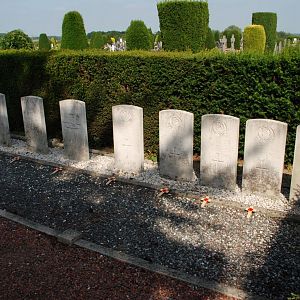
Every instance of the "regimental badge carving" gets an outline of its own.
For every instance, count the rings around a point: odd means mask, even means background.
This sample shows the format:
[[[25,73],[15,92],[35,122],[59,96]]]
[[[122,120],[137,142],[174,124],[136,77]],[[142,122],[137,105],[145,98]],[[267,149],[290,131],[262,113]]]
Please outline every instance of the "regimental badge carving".
[[[132,120],[132,116],[131,112],[125,109],[121,108],[118,112],[120,120],[123,122],[128,122]]]
[[[258,129],[258,140],[259,138],[260,142],[265,143],[273,140],[275,136],[274,130],[272,128],[265,126],[263,126]]]
[[[168,127],[175,130],[183,127],[183,121],[181,115],[178,113],[173,113],[169,118],[168,123]]]
[[[224,122],[218,121],[216,122],[212,125],[212,129],[213,133],[219,136],[222,136],[227,134],[227,126]]]

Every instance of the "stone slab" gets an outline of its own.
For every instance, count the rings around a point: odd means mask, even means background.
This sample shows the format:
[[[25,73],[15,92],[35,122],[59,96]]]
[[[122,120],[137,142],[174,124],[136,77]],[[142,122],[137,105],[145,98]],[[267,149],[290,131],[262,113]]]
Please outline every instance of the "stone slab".
[[[290,193],[290,198],[289,196],[290,201],[295,201],[300,202],[300,124],[297,128],[296,135],[295,149],[294,153],[293,168],[291,184]]]
[[[195,179],[193,168],[193,138],[194,116],[192,113],[180,110],[173,110],[164,110],[159,112],[159,171],[161,176],[173,179],[174,180],[190,181]]]
[[[143,124],[143,109],[139,107],[131,105],[118,105],[112,107],[113,129],[114,152],[115,160],[115,169],[121,171],[129,173],[139,173],[143,171],[144,165],[144,147]]]
[[[88,139],[87,126],[86,113],[85,102],[77,100],[71,99],[59,101],[61,120],[62,132],[64,143],[64,156],[69,159],[79,161],[85,161],[89,160],[89,150]]]
[[[10,134],[8,117],[7,110],[5,95],[0,93],[0,145],[6,146],[10,146],[11,144],[11,139]]]
[[[236,186],[239,136],[239,126],[240,122],[238,118],[231,116],[219,114],[210,114],[202,116],[201,129],[201,151],[200,174],[201,184],[204,185],[222,189],[235,190]]]
[[[23,118],[25,134],[28,147],[31,151],[46,154],[49,152],[48,145],[46,127],[43,100],[42,98],[34,96],[26,96],[21,98],[21,102]]]
[[[82,233],[72,229],[68,229],[57,235],[57,237],[58,241],[66,244],[70,245],[77,241],[78,240],[82,237]]]
[[[265,119],[253,119],[246,122],[245,147],[244,153],[243,182],[242,181],[243,192],[258,194],[262,194],[266,196],[275,196],[280,195],[284,163],[285,150],[287,131],[287,124],[282,122]]]

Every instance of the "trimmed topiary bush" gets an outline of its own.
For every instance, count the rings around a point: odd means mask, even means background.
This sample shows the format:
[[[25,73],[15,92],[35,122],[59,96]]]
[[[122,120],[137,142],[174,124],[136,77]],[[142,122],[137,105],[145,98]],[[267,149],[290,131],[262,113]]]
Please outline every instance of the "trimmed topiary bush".
[[[131,21],[130,25],[127,29],[126,34],[126,46],[127,50],[150,50],[152,47],[152,36],[150,36],[150,33],[144,22],[140,20],[135,20]]]
[[[61,49],[68,49],[79,50],[88,48],[88,42],[86,34],[82,17],[79,12],[73,11],[72,11],[65,14],[62,26],[62,32]]]
[[[44,51],[49,51],[51,49],[51,45],[49,40],[46,34],[45,33],[41,33],[43,34],[40,34],[39,39],[39,50]]]
[[[243,49],[245,52],[249,52],[264,53],[266,41],[266,37],[264,27],[261,25],[250,25],[246,27],[245,27],[243,35]]]
[[[1,39],[1,43],[0,48],[5,50],[6,49],[26,49],[30,50],[34,49],[34,45],[33,42],[29,36],[22,31],[18,29],[19,30],[14,30],[8,33]]]
[[[240,49],[240,43],[242,36],[242,32],[240,28],[234,25],[231,25],[224,30],[223,35],[225,35],[227,39],[227,48],[231,48],[231,38],[233,34],[235,38],[234,48],[236,49]]]
[[[256,12],[252,14],[252,24],[263,25],[263,26],[265,30],[266,38],[266,51],[271,52],[273,53],[276,41],[277,33],[276,34],[277,24],[277,14],[272,12]]]
[[[205,46],[207,36],[209,17],[208,3],[206,1],[192,0],[174,0],[170,1],[165,0],[158,3],[157,6],[162,37],[163,49],[171,51],[182,51],[191,50],[194,52],[198,52],[206,47]]]
[[[205,48],[208,49],[212,49],[216,47],[215,39],[214,34],[210,28],[208,28],[206,43]]]
[[[90,44],[90,48],[95,49],[103,49],[104,45],[107,43],[108,37],[100,32],[93,32],[91,37]]]

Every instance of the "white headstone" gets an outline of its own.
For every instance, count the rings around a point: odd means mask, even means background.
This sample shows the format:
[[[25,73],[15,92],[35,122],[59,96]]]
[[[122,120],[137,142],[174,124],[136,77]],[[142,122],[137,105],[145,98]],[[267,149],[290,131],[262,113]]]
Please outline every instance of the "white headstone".
[[[176,180],[181,180],[185,181],[194,180],[195,176],[193,170],[193,136],[194,116],[192,113],[180,110],[164,110],[159,112],[159,171],[161,176],[170,178]]]
[[[47,154],[49,150],[48,147],[46,127],[44,111],[43,100],[42,98],[34,96],[26,96],[21,98],[21,102],[23,117],[24,126],[25,134],[28,146],[31,151],[40,153]]]
[[[280,194],[281,188],[282,178],[284,163],[285,150],[287,131],[287,124],[282,122],[264,119],[254,119],[246,121],[245,147],[244,154],[243,179],[243,191],[252,193],[261,194],[268,196],[275,196]]]
[[[200,172],[201,184],[213,187],[224,189],[234,190],[236,187],[237,169],[239,134],[239,126],[240,120],[237,118],[232,116],[216,114],[211,114],[202,116],[201,129],[201,153]]]
[[[300,201],[300,124],[297,128],[294,157],[292,178],[291,182],[290,195],[289,199],[292,201]]]
[[[69,159],[80,161],[85,161],[89,160],[89,152],[88,139],[87,128],[86,113],[85,102],[77,100],[69,99],[67,100],[59,101],[61,118],[62,132],[64,143],[64,156]]]
[[[9,124],[8,119],[6,102],[5,95],[0,93],[0,145],[9,146],[11,145],[10,133],[9,128]]]
[[[114,150],[115,164],[116,169],[124,172],[133,173],[139,173],[143,171],[144,165],[144,148],[143,125],[143,109],[139,107],[131,105],[118,105],[112,107],[113,129]]]

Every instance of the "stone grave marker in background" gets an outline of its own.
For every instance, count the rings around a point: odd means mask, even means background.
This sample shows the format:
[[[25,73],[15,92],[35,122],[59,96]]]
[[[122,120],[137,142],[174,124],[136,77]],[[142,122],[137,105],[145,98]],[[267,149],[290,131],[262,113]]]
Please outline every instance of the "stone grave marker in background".
[[[294,157],[292,178],[291,182],[290,195],[289,199],[292,201],[300,201],[300,124],[297,128]]]
[[[232,34],[231,39],[231,50],[234,51],[235,49],[235,38],[234,34]]]
[[[194,116],[192,113],[180,110],[173,110],[164,110],[159,112],[159,171],[161,176],[170,178],[176,180],[180,180],[187,181],[195,179],[193,169],[193,138]]]
[[[24,125],[25,135],[29,149],[34,152],[38,152],[43,154],[47,154],[49,150],[48,147],[46,127],[44,111],[43,100],[42,98],[34,96],[26,96],[21,98],[21,102],[23,118]]]
[[[244,154],[243,179],[242,187],[244,192],[262,194],[269,196],[275,196],[280,194],[281,188],[283,170],[287,130],[287,124],[282,122],[264,119],[254,119],[246,121],[245,147]]]
[[[124,172],[133,173],[139,173],[143,171],[144,165],[144,148],[143,125],[143,109],[139,107],[131,105],[118,105],[112,107],[113,129],[114,150],[115,164],[116,169]]]
[[[202,115],[201,130],[201,150],[200,173],[201,184],[217,188],[235,190],[236,186],[239,136],[239,126],[240,122],[238,118],[232,116],[217,114]]]
[[[5,95],[0,93],[0,145],[6,146],[10,146],[11,144],[10,133],[9,128],[9,124],[8,119],[6,102]]]
[[[81,161],[85,161],[89,160],[89,152],[88,139],[87,128],[86,113],[85,102],[71,99],[67,99],[59,102],[61,118],[62,132],[64,143],[64,156],[69,159],[74,160]]]

